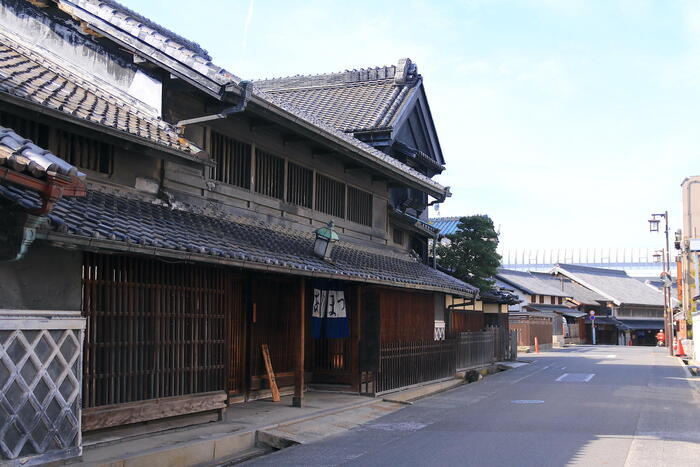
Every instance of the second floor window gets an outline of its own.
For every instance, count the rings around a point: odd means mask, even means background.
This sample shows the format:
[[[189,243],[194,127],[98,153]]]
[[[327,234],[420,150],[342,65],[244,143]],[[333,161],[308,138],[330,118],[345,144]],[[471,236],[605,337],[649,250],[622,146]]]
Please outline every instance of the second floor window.
[[[207,148],[212,159],[216,162],[216,166],[212,170],[212,179],[246,189],[250,189],[251,169],[251,145],[236,140],[221,134],[211,131],[210,139]]]
[[[345,214],[344,210],[345,206],[345,184],[320,174],[316,174],[316,201],[315,206],[318,211],[340,218],[344,218]]]
[[[372,226],[372,194],[350,186],[348,188],[348,205],[347,214],[348,220],[367,226]]]
[[[288,161],[287,190],[287,202],[308,208],[312,208],[313,186],[313,170],[303,167]]]
[[[255,192],[278,199],[282,199],[284,195],[284,159],[276,156],[260,149],[256,149],[256,171]]]
[[[112,170],[114,155],[114,149],[112,145],[97,140],[61,130],[56,130],[52,143],[50,146],[52,151],[71,164],[81,168],[105,174],[111,174]]]

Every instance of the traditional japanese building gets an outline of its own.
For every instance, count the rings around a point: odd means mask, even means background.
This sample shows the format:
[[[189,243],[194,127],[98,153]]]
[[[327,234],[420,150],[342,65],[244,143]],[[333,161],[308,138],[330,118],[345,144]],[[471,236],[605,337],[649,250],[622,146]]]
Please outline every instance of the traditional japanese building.
[[[0,308],[19,310],[80,310],[87,320],[83,367],[83,430],[90,430],[224,408],[231,403],[270,395],[270,380],[261,349],[266,344],[278,385],[301,405],[307,383],[334,384],[345,390],[373,393],[381,345],[404,340],[434,339],[435,316],[445,309],[446,295],[472,299],[477,289],[427,265],[426,239],[435,233],[423,220],[428,203],[447,199],[450,190],[431,179],[444,163],[418,74],[409,60],[376,72],[393,103],[365,124],[348,123],[351,132],[323,119],[311,105],[289,101],[267,83],[254,84],[216,66],[203,48],[112,1],[88,0],[25,1],[3,0],[0,21],[0,122],[85,173],[85,196],[56,198],[53,209],[30,227],[22,223],[26,214],[40,208],[43,201],[26,189],[0,188],[3,235],[14,243],[3,246],[16,261],[0,263],[3,293]],[[385,146],[369,144],[373,130],[387,137]],[[29,227],[32,233],[20,239],[10,233]]]

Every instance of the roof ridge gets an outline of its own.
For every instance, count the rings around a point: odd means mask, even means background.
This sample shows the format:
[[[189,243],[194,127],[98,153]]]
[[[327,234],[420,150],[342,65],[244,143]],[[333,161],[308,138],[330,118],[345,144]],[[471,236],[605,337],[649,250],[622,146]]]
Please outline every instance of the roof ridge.
[[[383,80],[386,79],[393,79],[393,74],[395,73],[396,65],[379,65],[381,66],[362,68],[346,69],[343,71],[321,73],[299,74],[275,77],[255,79],[254,82],[259,83],[271,81],[277,81],[304,78],[327,78],[355,74],[356,77],[361,78],[356,80],[357,82]],[[379,77],[378,73],[373,79],[368,73],[363,80],[361,74],[373,71],[378,71],[383,68],[386,72],[391,72],[391,76]]]

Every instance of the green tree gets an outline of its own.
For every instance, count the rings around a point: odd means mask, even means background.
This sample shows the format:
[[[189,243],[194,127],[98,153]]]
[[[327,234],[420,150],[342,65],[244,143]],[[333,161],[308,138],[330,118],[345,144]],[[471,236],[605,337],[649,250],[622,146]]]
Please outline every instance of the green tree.
[[[437,247],[438,263],[446,269],[455,277],[469,283],[482,290],[490,289],[493,284],[492,278],[500,264],[501,257],[496,251],[498,244],[498,234],[494,228],[493,222],[488,215],[475,215],[460,218],[457,232],[446,236],[451,241],[447,244],[440,243]]]

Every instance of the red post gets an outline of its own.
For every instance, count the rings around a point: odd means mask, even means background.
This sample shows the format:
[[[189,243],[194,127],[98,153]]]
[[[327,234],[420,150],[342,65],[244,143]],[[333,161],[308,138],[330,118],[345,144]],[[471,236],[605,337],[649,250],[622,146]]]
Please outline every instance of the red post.
[[[539,348],[538,337],[534,337],[535,352],[539,354]]]

